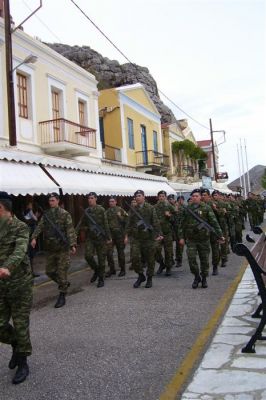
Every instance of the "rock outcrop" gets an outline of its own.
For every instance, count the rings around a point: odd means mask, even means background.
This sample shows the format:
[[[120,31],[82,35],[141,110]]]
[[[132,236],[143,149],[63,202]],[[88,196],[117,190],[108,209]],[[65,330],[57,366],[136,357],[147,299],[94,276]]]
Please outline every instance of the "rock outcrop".
[[[70,46],[70,45],[54,43],[55,44],[45,43],[51,48],[70,60],[74,62],[94,75],[99,82],[98,87],[99,90],[116,87],[129,84],[142,83],[155,104],[162,118],[162,123],[170,123],[176,121],[174,114],[160,99],[156,82],[149,72],[148,68],[129,63],[121,64],[117,61],[104,57],[99,53],[87,46]]]

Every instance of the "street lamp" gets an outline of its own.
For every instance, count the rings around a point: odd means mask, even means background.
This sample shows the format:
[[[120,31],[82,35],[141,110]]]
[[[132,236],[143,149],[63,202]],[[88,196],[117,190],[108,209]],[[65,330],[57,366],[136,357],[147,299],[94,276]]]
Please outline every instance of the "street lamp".
[[[12,69],[12,73],[13,72],[22,65],[25,64],[33,64],[37,62],[38,58],[38,57],[32,54],[31,54],[28,56],[20,63],[15,67]]]

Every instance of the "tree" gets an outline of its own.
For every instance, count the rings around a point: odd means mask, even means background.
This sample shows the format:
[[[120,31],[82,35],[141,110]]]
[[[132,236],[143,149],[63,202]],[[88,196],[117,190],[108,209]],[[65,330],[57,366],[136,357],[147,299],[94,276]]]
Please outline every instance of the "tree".
[[[187,139],[186,139],[182,141],[176,141],[172,143],[172,150],[175,154],[180,155],[181,152],[183,152],[185,156],[186,156],[198,162],[199,171],[201,171],[206,168],[205,162],[208,157],[207,153],[198,146],[193,143],[193,142]]]

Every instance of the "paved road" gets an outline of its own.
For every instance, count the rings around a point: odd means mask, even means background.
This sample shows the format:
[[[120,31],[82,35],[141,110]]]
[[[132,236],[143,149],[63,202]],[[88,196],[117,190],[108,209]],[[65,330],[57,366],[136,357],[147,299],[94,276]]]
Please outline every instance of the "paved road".
[[[30,375],[26,382],[18,386],[10,384],[14,372],[6,368],[10,355],[9,346],[0,346],[1,367],[0,372],[0,400],[38,399],[83,400],[154,400],[159,398],[165,387],[194,343],[198,335],[211,316],[224,293],[238,273],[242,262],[241,258],[231,254],[229,267],[220,270],[219,276],[210,276],[208,289],[191,290],[192,277],[185,261],[183,269],[175,269],[172,277],[155,277],[153,289],[132,289],[135,278],[134,272],[130,271],[125,278],[112,278],[107,280],[104,288],[98,289],[89,283],[91,271],[87,270],[71,276],[73,294],[67,297],[67,306],[61,309],[53,309],[54,299],[48,300],[56,295],[55,285],[51,284],[40,287],[35,291],[35,306],[31,318],[31,330],[34,353],[30,359]]]

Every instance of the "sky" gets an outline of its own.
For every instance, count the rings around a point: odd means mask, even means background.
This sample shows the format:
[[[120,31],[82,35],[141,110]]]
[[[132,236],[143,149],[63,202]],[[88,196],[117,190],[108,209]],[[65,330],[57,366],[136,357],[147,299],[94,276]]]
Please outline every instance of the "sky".
[[[161,96],[162,100],[171,108],[177,119],[187,119],[197,141],[210,138],[209,119],[211,118],[214,131],[225,131],[225,143],[219,144],[219,170],[228,172],[230,182],[239,176],[237,149],[241,138],[245,170],[247,164],[250,168],[258,164],[266,165],[266,0],[100,0],[74,0],[79,6],[101,29],[131,61],[147,68],[155,79],[159,88],[193,119],[191,119]],[[127,62],[122,56],[96,29],[75,6],[71,0],[43,0],[43,7],[23,25],[25,32],[47,42],[59,42],[71,45],[86,45],[97,51],[106,57],[117,60],[121,63]],[[39,0],[11,0],[11,13],[16,24],[20,23],[29,13],[39,5]],[[214,132],[214,139],[219,143],[223,141],[222,132]],[[244,150],[246,142],[247,163]]]

